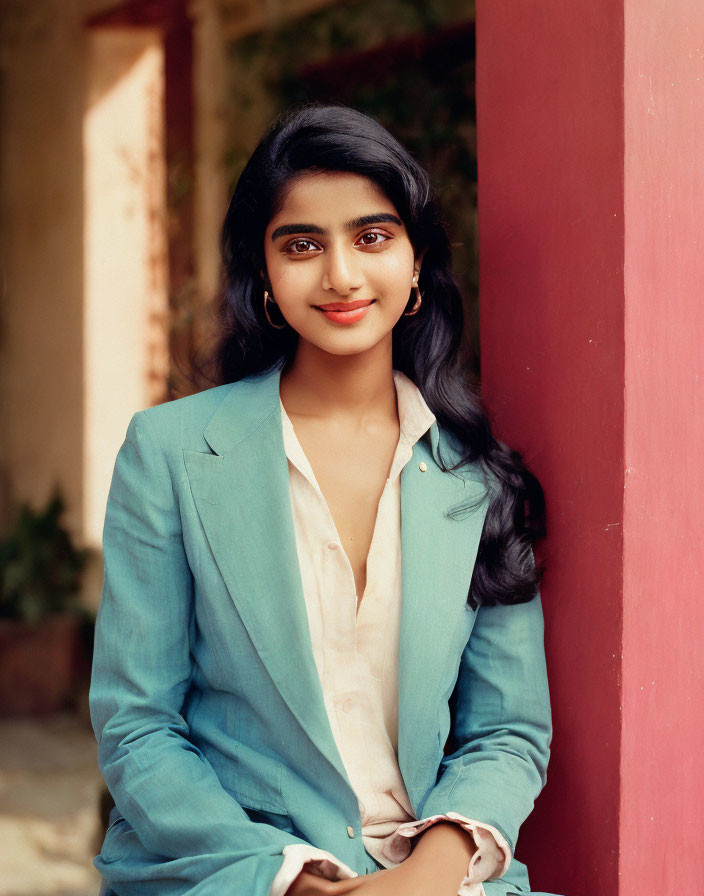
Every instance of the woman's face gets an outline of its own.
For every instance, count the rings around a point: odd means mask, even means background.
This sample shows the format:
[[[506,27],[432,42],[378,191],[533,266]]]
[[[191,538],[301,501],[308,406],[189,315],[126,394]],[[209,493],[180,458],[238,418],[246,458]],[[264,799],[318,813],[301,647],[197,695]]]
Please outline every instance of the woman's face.
[[[265,233],[266,276],[271,294],[289,325],[296,330],[300,338],[329,353],[343,355],[365,352],[383,340],[391,340],[391,332],[407,305],[420,267],[406,230],[394,205],[374,183],[361,175],[338,172],[316,172],[303,175],[289,186],[282,206],[269,223]]]

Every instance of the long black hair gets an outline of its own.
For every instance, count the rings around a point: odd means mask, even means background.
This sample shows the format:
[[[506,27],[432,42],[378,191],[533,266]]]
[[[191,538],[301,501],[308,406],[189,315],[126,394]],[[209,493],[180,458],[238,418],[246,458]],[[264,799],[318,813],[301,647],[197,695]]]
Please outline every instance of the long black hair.
[[[393,366],[414,381],[441,427],[452,436],[461,458],[448,471],[472,461],[482,468],[491,495],[468,597],[471,606],[525,602],[535,596],[540,574],[533,560],[532,545],[544,532],[544,501],[541,487],[517,454],[495,440],[460,350],[463,321],[462,300],[451,270],[451,249],[426,170],[374,119],[346,106],[308,105],[291,110],[278,119],[257,147],[240,176],[224,221],[222,240],[225,279],[220,312],[221,337],[216,356],[217,378],[223,384],[292,364],[299,338],[293,328],[274,329],[264,315],[264,233],[292,181],[311,171],[352,172],[369,178],[386,194],[402,218],[417,256],[424,253],[419,283],[423,300],[417,315],[401,317],[393,331]]]

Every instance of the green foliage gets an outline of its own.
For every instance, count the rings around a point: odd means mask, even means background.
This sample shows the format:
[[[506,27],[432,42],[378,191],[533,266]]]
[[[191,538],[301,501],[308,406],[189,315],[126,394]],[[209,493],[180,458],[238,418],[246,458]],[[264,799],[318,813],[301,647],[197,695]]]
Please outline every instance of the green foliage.
[[[25,504],[20,506],[13,526],[4,539],[0,541],[0,618],[12,618],[35,622],[48,615],[76,607],[80,588],[80,578],[88,557],[88,551],[77,548],[68,530],[62,525],[61,518],[64,511],[64,502],[58,491],[49,500],[43,509],[36,511]]]

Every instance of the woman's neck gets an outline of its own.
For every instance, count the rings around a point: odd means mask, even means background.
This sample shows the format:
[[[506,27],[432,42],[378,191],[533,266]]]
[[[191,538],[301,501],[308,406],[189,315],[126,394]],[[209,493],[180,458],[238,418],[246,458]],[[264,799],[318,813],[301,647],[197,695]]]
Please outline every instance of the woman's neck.
[[[310,416],[354,416],[358,418],[383,415],[397,417],[396,394],[393,378],[391,344],[380,344],[363,353],[348,355],[334,355],[324,351],[309,343],[300,341],[292,366],[282,374],[280,388],[281,399],[289,415]]]

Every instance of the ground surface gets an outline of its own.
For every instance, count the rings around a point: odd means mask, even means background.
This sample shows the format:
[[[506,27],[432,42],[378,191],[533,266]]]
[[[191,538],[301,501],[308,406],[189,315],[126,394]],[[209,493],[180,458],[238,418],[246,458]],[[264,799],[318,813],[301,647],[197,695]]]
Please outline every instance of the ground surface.
[[[0,896],[98,896],[99,878],[91,863],[100,839],[98,815],[98,804],[102,781],[96,766],[96,744],[85,713],[61,715],[39,720],[0,720]]]

